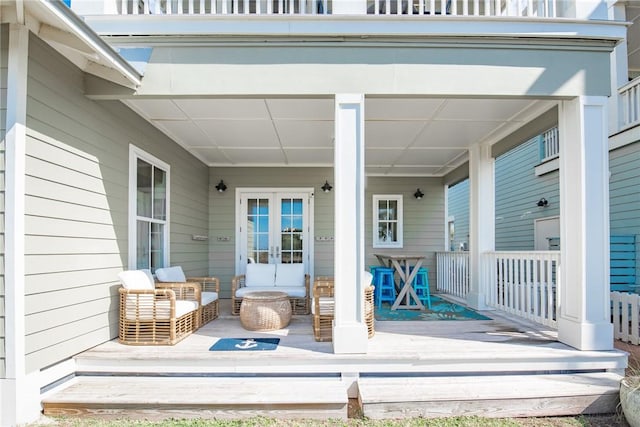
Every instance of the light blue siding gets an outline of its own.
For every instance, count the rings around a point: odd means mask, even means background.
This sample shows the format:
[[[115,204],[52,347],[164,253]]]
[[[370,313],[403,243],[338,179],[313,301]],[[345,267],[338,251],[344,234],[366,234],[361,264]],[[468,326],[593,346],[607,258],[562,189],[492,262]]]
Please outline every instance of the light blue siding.
[[[610,154],[610,170],[611,174],[610,183],[610,227],[611,235],[635,236],[636,248],[635,255],[636,277],[636,284],[640,284],[640,156],[640,141],[609,152]]]
[[[534,220],[547,217],[559,215],[559,174],[557,170],[541,176],[535,176],[534,167],[539,163],[540,153],[539,138],[536,137],[498,157],[495,162],[495,180],[496,250],[534,250]],[[537,202],[544,197],[548,202],[548,207],[538,207]]]
[[[450,250],[460,250],[461,247],[468,247],[469,237],[469,178],[456,184],[448,189],[448,216],[454,218],[454,234],[453,238],[450,242]]]

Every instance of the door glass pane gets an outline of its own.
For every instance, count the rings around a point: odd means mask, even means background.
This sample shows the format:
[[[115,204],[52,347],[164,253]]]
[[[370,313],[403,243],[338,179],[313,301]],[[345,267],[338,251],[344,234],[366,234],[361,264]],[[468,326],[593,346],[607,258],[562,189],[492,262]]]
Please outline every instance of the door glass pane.
[[[268,199],[255,199],[247,199],[248,214],[247,219],[247,246],[248,256],[258,263],[269,263],[269,210]]]
[[[151,217],[152,213],[152,205],[151,201],[152,195],[152,172],[153,168],[152,165],[138,158],[137,161],[137,216]]]
[[[162,220],[166,220],[166,173],[162,170],[154,167],[153,171],[154,183],[153,190],[154,200],[153,209],[153,218]]]
[[[303,244],[302,240],[303,226],[303,199],[299,198],[289,198],[281,200],[281,258],[281,263],[303,263]]]

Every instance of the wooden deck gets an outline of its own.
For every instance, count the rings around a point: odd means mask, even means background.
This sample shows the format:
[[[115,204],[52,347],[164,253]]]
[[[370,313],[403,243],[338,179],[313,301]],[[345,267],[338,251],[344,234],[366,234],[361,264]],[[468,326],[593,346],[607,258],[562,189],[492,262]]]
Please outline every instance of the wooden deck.
[[[206,325],[178,344],[168,347],[124,346],[113,340],[76,356],[76,378],[63,389],[51,393],[44,401],[45,414],[121,414],[150,417],[144,403],[156,403],[156,418],[175,416],[230,417],[259,414],[286,417],[346,417],[346,397],[359,398],[365,415],[380,418],[408,415],[435,416],[469,414],[488,416],[514,416],[615,412],[618,382],[627,362],[626,353],[619,351],[578,351],[558,342],[555,332],[527,322],[516,322],[496,312],[485,313],[493,320],[465,321],[375,322],[376,334],[369,341],[368,353],[360,355],[335,355],[330,342],[314,341],[310,316],[294,316],[288,328],[264,333],[246,331],[241,327],[238,317],[230,316],[230,301],[223,301],[220,318]],[[208,350],[218,339],[226,337],[241,338],[276,337],[281,339],[277,350],[252,352],[213,352]],[[188,389],[209,391],[196,397],[189,397]],[[170,398],[159,392],[168,388],[175,391]],[[171,386],[156,386],[153,381],[169,381]],[[126,407],[117,399],[134,402]],[[110,377],[106,387],[104,376]],[[91,401],[101,402],[92,406]]]

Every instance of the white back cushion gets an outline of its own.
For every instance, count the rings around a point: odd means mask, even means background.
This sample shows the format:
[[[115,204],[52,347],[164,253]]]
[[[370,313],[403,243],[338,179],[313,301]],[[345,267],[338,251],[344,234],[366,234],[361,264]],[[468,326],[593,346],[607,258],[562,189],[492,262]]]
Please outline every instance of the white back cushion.
[[[373,275],[369,272],[367,271],[362,272],[364,273],[362,277],[362,285],[365,287],[367,287],[372,284]]]
[[[118,273],[118,277],[120,281],[125,289],[140,290],[145,290],[154,289],[154,283],[144,271],[138,270],[131,270]]]
[[[159,282],[186,282],[186,277],[181,267],[179,266],[173,266],[175,267],[159,268],[156,271],[156,276]]]
[[[263,287],[274,286],[276,267],[274,264],[264,264],[252,263],[246,265],[245,284],[246,287]]]
[[[304,286],[305,280],[304,264],[278,264],[276,270],[275,286],[283,287],[284,286],[288,287],[297,286]]]

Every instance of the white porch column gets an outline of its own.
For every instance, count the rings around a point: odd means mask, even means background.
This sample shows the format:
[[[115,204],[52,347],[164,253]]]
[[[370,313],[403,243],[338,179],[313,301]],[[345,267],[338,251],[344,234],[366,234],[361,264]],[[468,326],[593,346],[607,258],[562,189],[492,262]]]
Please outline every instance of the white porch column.
[[[7,73],[5,156],[5,245],[4,249],[5,263],[5,314],[4,325],[6,370],[4,378],[0,379],[0,425],[14,425],[34,421],[39,415],[39,390],[37,385],[27,377],[25,362],[25,330],[24,249],[25,172],[26,118],[29,31],[26,26],[11,23],[9,31],[9,39]]]
[[[609,180],[607,126],[607,96],[595,97],[581,97],[561,102],[559,110],[560,156],[561,275],[560,298],[560,313],[558,321],[558,337],[560,341],[581,350],[608,350],[613,348],[613,329],[610,322],[609,277]]]
[[[470,262],[470,290],[467,296],[467,302],[470,307],[482,310],[491,308],[486,305],[486,293],[483,280],[482,254],[487,251],[494,251],[495,243],[494,160],[491,155],[491,146],[474,145],[469,150],[469,204],[470,208],[469,215],[469,240]]]
[[[364,94],[337,94],[335,98],[334,184],[335,210],[335,313],[333,329],[333,341],[334,353],[366,353],[368,341],[366,324],[364,322],[364,302],[361,276],[364,271],[364,168],[365,164],[364,147]]]

